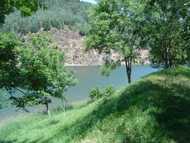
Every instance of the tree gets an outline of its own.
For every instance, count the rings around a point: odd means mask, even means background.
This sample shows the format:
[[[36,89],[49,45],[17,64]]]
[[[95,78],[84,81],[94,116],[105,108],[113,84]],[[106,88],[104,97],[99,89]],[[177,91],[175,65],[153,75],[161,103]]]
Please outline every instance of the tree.
[[[44,96],[52,96],[61,98],[63,94],[64,91],[70,86],[74,84],[74,78],[71,73],[67,72],[63,64],[64,60],[64,56],[62,52],[60,52],[52,41],[45,32],[44,34],[38,35],[32,35],[31,38],[30,38],[26,40],[24,48],[21,49],[21,57],[20,59],[22,64],[20,65],[21,71],[22,69],[21,73],[25,73],[23,74],[24,83],[25,87],[31,91],[35,91],[37,95]],[[45,99],[47,98],[41,98],[48,102],[44,103],[44,101],[40,101],[45,104],[48,110],[48,104],[47,104],[49,101]]]
[[[31,15],[32,12],[37,10],[38,6],[38,0],[1,0],[0,3],[0,24],[4,22],[5,18],[5,14],[6,15],[13,11],[14,9],[15,8],[16,8],[21,11],[21,12],[23,16],[27,16]]]
[[[22,105],[24,109],[27,104],[38,104],[40,103],[45,105],[47,113],[49,109],[47,105],[51,102],[48,97],[52,96],[62,98],[64,91],[70,86],[74,84],[74,78],[72,74],[65,69],[64,64],[64,56],[62,52],[58,49],[49,36],[45,33],[41,34],[31,35],[22,42],[16,38],[11,34],[1,34],[0,39],[0,55],[2,56],[0,60],[0,81],[1,85],[0,88],[5,88],[11,95],[11,97],[17,105]],[[15,97],[11,92],[16,90],[22,93],[22,97]]]
[[[19,52],[18,51],[17,46],[21,45],[19,40],[14,34],[6,33],[0,33],[0,88],[4,88],[7,90],[11,90],[11,88],[16,88],[16,86],[20,86],[19,71],[19,67],[17,66],[19,62],[18,57]]]
[[[146,44],[150,47],[151,57],[153,63],[158,64],[164,65],[165,68],[168,68],[173,67],[179,64],[185,64],[187,61],[188,54],[189,48],[189,39],[190,39],[188,35],[189,34],[188,30],[189,20],[189,5],[187,0],[164,0],[166,1],[158,0],[149,0],[151,1],[146,1],[144,9],[144,21],[142,21],[144,24],[141,29],[145,31],[144,35],[145,39],[144,40]]]
[[[19,66],[17,66],[19,63],[19,53],[18,48],[21,44],[20,40],[13,34],[9,33],[0,33],[0,86],[1,90],[4,89],[8,92],[11,96],[10,98],[17,107],[22,108],[26,111],[25,108],[25,104],[27,103],[22,102],[25,100],[19,97],[15,98],[12,95],[13,95],[13,89],[16,90],[23,91],[18,89],[20,88],[18,87],[22,87],[22,81],[20,77],[20,71]]]
[[[137,54],[137,49],[139,48],[140,42],[139,35],[138,31],[139,31],[138,13],[140,13],[141,9],[141,5],[134,7],[134,3],[132,2],[120,0],[103,0],[98,3],[98,4],[94,9],[90,17],[91,17],[91,21],[90,22],[91,28],[87,36],[86,42],[87,44],[87,50],[90,49],[97,49],[100,53],[104,53],[107,55],[105,59],[105,65],[106,69],[113,69],[115,68],[123,62],[125,63],[128,82],[131,83],[131,79],[132,65]],[[112,59],[111,57],[111,53],[113,52],[118,53],[121,57],[121,59]]]

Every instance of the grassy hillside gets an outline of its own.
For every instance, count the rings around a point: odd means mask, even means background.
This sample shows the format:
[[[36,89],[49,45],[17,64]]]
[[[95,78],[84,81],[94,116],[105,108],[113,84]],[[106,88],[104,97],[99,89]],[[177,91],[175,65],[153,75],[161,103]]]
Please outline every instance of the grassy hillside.
[[[119,91],[107,98],[101,99],[95,102],[82,107],[71,110],[65,113],[54,114],[50,119],[44,115],[32,115],[28,117],[22,117],[18,118],[12,123],[4,125],[0,130],[0,142],[4,143],[75,143],[79,142],[86,143],[188,143],[190,139],[190,81],[190,69],[181,67],[174,70],[160,71],[162,72],[155,73],[148,76],[126,88]]]
[[[79,1],[81,0],[42,0],[42,4],[40,4],[44,6],[38,8],[37,12],[36,12],[31,16],[25,17],[21,16],[20,12],[16,10],[12,13],[6,16],[5,22],[1,28],[0,26],[0,31],[16,32],[17,33],[21,34],[25,34],[29,32],[37,32],[43,28],[45,30],[49,30],[53,27],[58,29],[62,29],[66,26],[70,28],[71,29],[79,31],[84,33],[86,32],[88,28],[87,19],[87,13],[88,9],[91,5],[87,3],[81,2]]]

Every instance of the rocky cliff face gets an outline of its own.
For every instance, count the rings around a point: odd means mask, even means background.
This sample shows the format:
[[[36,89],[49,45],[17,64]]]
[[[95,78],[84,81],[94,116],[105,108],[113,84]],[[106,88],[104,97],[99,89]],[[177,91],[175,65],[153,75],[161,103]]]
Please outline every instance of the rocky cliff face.
[[[49,32],[53,37],[58,46],[65,54],[65,61],[66,65],[71,65],[69,66],[75,65],[79,65],[77,66],[83,65],[81,66],[96,65],[101,65],[104,63],[103,58],[104,56],[98,53],[97,51],[93,50],[89,51],[85,51],[85,48],[84,37],[79,34],[79,32],[75,32],[70,30],[63,30],[51,29]],[[138,51],[138,55],[139,55],[135,63],[140,64],[148,64],[150,63],[148,58],[149,56],[149,52],[150,51],[141,49],[141,50]],[[111,57],[116,60],[117,59],[122,58],[116,53],[112,52],[112,56]]]
[[[69,30],[60,30],[52,29],[50,32],[52,35],[59,48],[64,51],[65,55],[65,59],[66,65],[101,65],[103,62],[103,56],[99,54],[94,50],[89,51],[85,51],[85,48],[84,37],[79,34],[78,32],[74,32]]]

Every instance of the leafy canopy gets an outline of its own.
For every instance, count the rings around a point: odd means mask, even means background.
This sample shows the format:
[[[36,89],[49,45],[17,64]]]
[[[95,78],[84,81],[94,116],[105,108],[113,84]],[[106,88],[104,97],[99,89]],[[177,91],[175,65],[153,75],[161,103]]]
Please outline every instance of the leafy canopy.
[[[121,63],[124,59],[127,71],[128,79],[130,79],[131,68],[131,64],[134,60],[136,56],[136,52],[138,48],[150,48],[150,58],[153,64],[163,65],[167,68],[175,66],[180,64],[184,64],[189,63],[190,55],[189,48],[190,32],[189,28],[190,14],[190,4],[188,0],[138,0],[134,1],[126,0],[101,0],[98,4],[93,11],[91,15],[91,28],[87,38],[87,46],[89,49],[93,48],[97,49],[101,52],[109,54],[113,51],[118,53],[124,58],[115,63]],[[113,60],[106,58],[107,64],[106,69],[111,69],[116,67],[116,64],[113,64]]]
[[[142,6],[137,2],[126,1],[120,0],[101,0],[98,4],[92,11],[91,15],[91,19],[90,23],[91,27],[86,40],[87,45],[87,49],[97,49],[100,53],[104,53],[107,55],[105,59],[105,66],[106,72],[117,67],[119,65],[124,62],[126,66],[127,75],[128,77],[128,81],[131,82],[131,75],[132,63],[134,62],[137,55],[137,50],[140,44],[139,27],[140,29],[139,22],[140,14],[142,10]],[[122,58],[115,59],[111,56],[113,52],[119,54]]]
[[[183,64],[187,63],[187,60],[189,56],[188,52],[189,50],[189,20],[190,16],[189,12],[190,4],[188,0],[148,0],[149,1],[145,1],[145,7],[143,12],[144,16],[144,20],[142,20],[143,26],[142,24],[141,29],[144,33],[144,40],[146,44],[150,47],[151,55],[151,59],[153,63],[160,64],[164,65],[167,69],[167,67],[171,67],[179,64]]]
[[[63,93],[69,86],[73,85],[75,80],[72,74],[65,69],[64,64],[64,55],[56,46],[51,39],[46,33],[34,35],[30,35],[30,36],[22,40],[18,39],[15,35],[8,33],[1,33],[0,36],[0,88],[3,88],[10,92],[14,90],[17,90],[23,94],[27,99],[35,100],[45,96],[63,97]],[[26,99],[25,97],[21,99]],[[31,101],[27,100],[25,101]]]
[[[31,15],[33,11],[36,11],[38,7],[38,0],[1,0],[0,3],[0,23],[3,23],[5,19],[5,15],[6,15],[13,11],[15,7],[16,8],[19,9],[21,11],[22,15],[27,16]]]

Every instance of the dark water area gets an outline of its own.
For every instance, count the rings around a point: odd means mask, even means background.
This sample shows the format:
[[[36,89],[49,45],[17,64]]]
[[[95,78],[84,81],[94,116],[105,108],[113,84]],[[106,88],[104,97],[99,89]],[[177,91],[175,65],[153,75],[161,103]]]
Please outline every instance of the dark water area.
[[[88,99],[89,93],[91,89],[96,87],[100,88],[104,88],[108,86],[112,86],[115,88],[124,87],[122,86],[127,86],[128,83],[127,82],[126,71],[124,66],[122,66],[113,71],[110,75],[111,76],[105,76],[101,75],[101,71],[99,66],[88,66],[80,67],[69,67],[69,69],[73,71],[75,76],[78,80],[78,82],[74,87],[70,87],[66,93],[65,94],[69,102],[76,102],[86,100]],[[153,72],[157,71],[159,69],[152,68],[151,66],[147,65],[135,65],[134,67],[133,65],[132,76],[132,80],[134,81],[139,79],[144,76]]]

